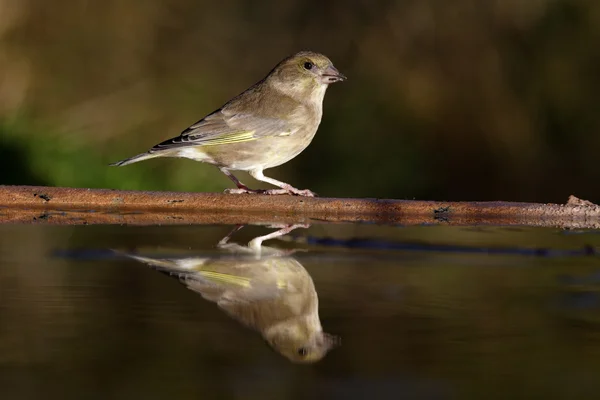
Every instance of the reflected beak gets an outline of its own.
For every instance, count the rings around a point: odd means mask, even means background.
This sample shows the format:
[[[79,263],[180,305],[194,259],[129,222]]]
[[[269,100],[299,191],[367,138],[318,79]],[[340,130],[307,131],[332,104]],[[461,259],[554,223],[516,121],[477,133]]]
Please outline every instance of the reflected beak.
[[[324,342],[326,345],[328,349],[333,349],[341,346],[341,338],[338,336],[330,334],[324,332],[323,335]]]
[[[328,84],[343,81],[347,79],[344,75],[339,72],[333,65],[330,65],[321,75],[321,82],[325,84]]]

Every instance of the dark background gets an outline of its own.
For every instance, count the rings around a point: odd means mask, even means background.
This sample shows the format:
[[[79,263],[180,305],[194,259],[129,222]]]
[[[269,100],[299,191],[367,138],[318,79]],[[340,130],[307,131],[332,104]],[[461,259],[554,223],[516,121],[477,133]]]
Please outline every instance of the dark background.
[[[349,1],[288,0],[256,3],[239,0],[208,2],[192,0],[150,0],[143,2],[64,0],[60,2],[0,0],[0,183],[157,190],[221,191],[232,184],[213,167],[185,160],[157,159],[122,168],[109,168],[106,164],[144,151],[159,141],[178,135],[180,131],[260,79],[285,55],[306,49],[325,53],[349,79],[328,89],[322,124],[312,145],[296,159],[267,173],[301,188],[309,188],[324,196],[358,196],[453,200],[565,201],[570,193],[597,202],[600,198],[600,170],[597,165],[600,143],[597,93],[600,86],[600,3],[593,0],[561,0]]]

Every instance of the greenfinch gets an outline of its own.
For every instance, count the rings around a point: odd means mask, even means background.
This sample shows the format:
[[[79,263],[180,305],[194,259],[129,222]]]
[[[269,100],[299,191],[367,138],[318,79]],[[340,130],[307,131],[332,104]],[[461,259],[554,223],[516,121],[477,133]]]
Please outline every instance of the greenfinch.
[[[236,184],[237,188],[226,190],[227,193],[293,194],[303,196],[316,196],[311,190],[301,190],[263,174],[264,170],[286,163],[302,152],[311,142],[316,133],[322,117],[324,96],[329,84],[345,80],[345,76],[340,73],[326,56],[315,52],[303,51],[284,59],[263,79],[212,113],[187,128],[178,136],[158,144],[145,153],[111,164],[117,167],[156,157],[182,157],[215,165]],[[231,171],[246,171],[257,180],[274,185],[279,189],[252,190],[235,177]]]
[[[207,300],[215,303],[230,316],[253,330],[258,331],[269,345],[276,351],[294,363],[313,363],[322,359],[330,349],[339,345],[339,337],[323,332],[318,313],[318,298],[313,281],[307,271],[295,258],[291,257],[289,250],[281,250],[261,245],[262,241],[280,236],[294,228],[285,228],[271,234],[255,238],[248,247],[228,242],[232,233],[219,242],[218,247],[228,252],[217,256],[169,259],[158,259],[130,253],[120,253],[126,256],[146,264],[159,271],[175,277],[188,288],[198,293]]]

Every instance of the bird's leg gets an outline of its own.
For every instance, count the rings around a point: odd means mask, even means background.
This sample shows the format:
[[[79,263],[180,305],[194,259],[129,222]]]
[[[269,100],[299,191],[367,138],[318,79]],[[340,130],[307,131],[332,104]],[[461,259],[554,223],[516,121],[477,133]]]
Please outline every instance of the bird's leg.
[[[286,194],[292,194],[302,196],[313,197],[317,194],[307,189],[303,190],[298,189],[286,183],[279,181],[275,179],[264,176],[262,169],[256,169],[249,171],[249,172],[252,177],[259,181],[266,182],[282,189],[272,189],[259,191],[262,193],[271,195]]]
[[[248,243],[248,247],[257,253],[260,253],[261,247],[263,241],[277,238],[285,235],[296,229],[301,228],[307,228],[311,225],[305,224],[294,224],[285,227],[269,234],[257,237],[253,239]]]
[[[230,171],[225,168],[219,167],[220,171],[223,173],[236,184],[237,188],[238,189],[227,189],[226,188],[225,193],[233,194],[256,193],[260,193],[261,191],[254,190],[249,188],[234,176]]]
[[[224,237],[218,242],[217,247],[223,247],[227,245],[229,240],[233,235],[234,234],[243,228],[245,226],[242,224],[238,224]]]
[[[234,243],[229,243],[230,237],[245,226],[243,225],[237,225],[223,238],[219,241],[216,247],[223,250],[226,250],[237,253],[261,255],[262,245],[263,241],[277,238],[283,236],[296,229],[301,228],[309,228],[311,224],[294,224],[290,225],[280,224],[272,224],[267,227],[275,229],[279,228],[280,229],[269,234],[257,237],[251,240],[248,244],[248,246],[244,246]],[[300,250],[296,249],[277,251],[277,254],[284,255],[290,255]]]
[[[255,253],[255,251],[245,246],[240,245],[236,243],[229,243],[230,237],[245,226],[243,225],[236,225],[228,234],[217,243],[216,248],[223,250],[227,250],[234,253]]]

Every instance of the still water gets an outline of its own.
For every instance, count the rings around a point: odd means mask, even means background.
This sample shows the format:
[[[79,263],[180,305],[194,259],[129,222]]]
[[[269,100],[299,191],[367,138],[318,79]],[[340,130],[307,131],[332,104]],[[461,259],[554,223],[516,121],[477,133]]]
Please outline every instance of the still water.
[[[401,227],[360,224],[319,224],[262,242],[253,239],[278,230],[264,226],[247,226],[227,237],[234,226],[171,226],[167,227],[0,225],[0,395],[2,399],[165,399],[250,399],[283,398],[361,399],[369,397],[394,399],[595,398],[600,390],[600,232],[542,228],[426,226]]]

